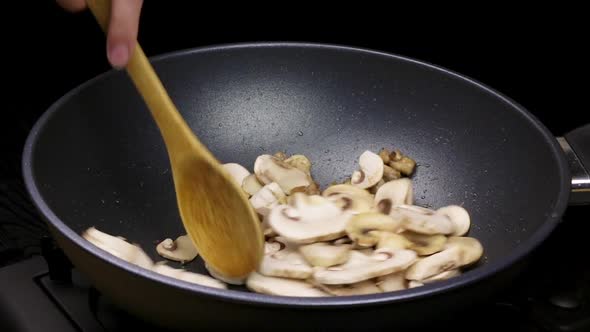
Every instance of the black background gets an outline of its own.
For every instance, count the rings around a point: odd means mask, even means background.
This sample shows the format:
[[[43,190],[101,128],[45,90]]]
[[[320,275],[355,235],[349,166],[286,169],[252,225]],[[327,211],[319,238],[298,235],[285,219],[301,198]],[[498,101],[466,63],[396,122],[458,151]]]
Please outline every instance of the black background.
[[[556,136],[590,121],[586,105],[587,37],[583,32],[589,28],[581,16],[584,12],[579,8],[531,7],[523,9],[480,3],[459,8],[431,8],[425,3],[414,3],[415,8],[404,8],[401,3],[390,2],[391,8],[362,2],[329,5],[281,2],[270,5],[250,4],[240,6],[226,2],[207,3],[188,1],[146,1],[142,13],[139,40],[148,56],[176,50],[212,44],[268,40],[326,42],[371,48],[417,58],[454,70],[483,82],[516,100],[538,117]],[[12,220],[13,225],[25,219],[34,223],[35,217],[26,211],[29,207],[21,198],[20,162],[23,141],[36,120],[55,100],[75,86],[110,68],[106,60],[104,36],[89,13],[71,14],[62,10],[52,1],[20,1],[3,2],[2,57],[3,68],[1,79],[4,84],[0,125],[1,171],[2,199],[0,221]],[[21,254],[23,246],[35,246],[35,238],[30,236],[42,228],[5,227],[0,224],[0,255],[10,249]]]

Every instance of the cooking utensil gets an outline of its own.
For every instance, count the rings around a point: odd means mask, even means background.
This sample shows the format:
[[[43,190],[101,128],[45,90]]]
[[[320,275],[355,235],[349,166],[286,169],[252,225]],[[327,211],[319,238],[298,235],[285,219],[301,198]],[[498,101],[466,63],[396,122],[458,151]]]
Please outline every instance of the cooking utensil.
[[[230,176],[210,152],[198,139],[179,113],[145,55],[141,46],[137,43],[126,70],[149,109],[162,135],[169,156],[181,219],[188,234],[207,264],[221,275],[231,278],[243,278],[256,269],[263,255],[264,243],[258,217],[240,186]],[[112,1],[107,0],[89,0],[88,5],[103,30],[107,31]]]
[[[305,154],[313,163],[313,175],[322,187],[350,176],[357,167],[357,157],[365,150],[376,151],[383,147],[399,149],[420,163],[413,178],[416,205],[436,207],[461,203],[473,217],[469,235],[481,240],[485,251],[481,263],[456,278],[402,291],[362,296],[318,298],[277,297],[251,293],[237,287],[227,290],[209,288],[169,278],[134,266],[97,249],[79,235],[92,225],[108,233],[123,236],[140,245],[156,260],[155,241],[184,232],[176,209],[167,154],[157,129],[127,76],[113,70],[89,81],[63,96],[41,117],[29,135],[24,151],[23,170],[27,187],[36,206],[47,221],[57,241],[74,264],[90,278],[98,290],[129,312],[164,326],[190,329],[252,326],[272,330],[350,326],[401,328],[460,314],[462,309],[495,294],[514,279],[526,264],[526,259],[552,232],[570,202],[584,203],[584,197],[572,192],[572,175],[579,191],[587,187],[588,126],[558,140],[569,149],[565,153],[558,141],[533,115],[511,99],[478,82],[454,72],[413,59],[377,51],[336,45],[301,43],[252,43],[214,46],[176,52],[150,59],[190,127],[222,162],[236,162],[251,168],[257,155],[279,151]],[[189,267],[195,271],[207,272],[199,260]],[[567,162],[580,166],[571,172]]]

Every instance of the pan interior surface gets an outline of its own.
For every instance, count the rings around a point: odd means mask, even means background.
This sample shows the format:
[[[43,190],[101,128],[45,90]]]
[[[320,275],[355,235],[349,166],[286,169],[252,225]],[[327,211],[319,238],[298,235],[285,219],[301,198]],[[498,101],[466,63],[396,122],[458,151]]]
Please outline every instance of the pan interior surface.
[[[358,158],[364,150],[398,149],[415,159],[419,165],[413,177],[415,204],[435,208],[451,204],[463,205],[471,215],[472,227],[468,235],[479,239],[484,247],[484,257],[481,265],[455,280],[428,287],[433,290],[488,274],[514,260],[548,235],[566,205],[568,176],[556,146],[545,128],[513,102],[470,80],[436,67],[401,57],[365,50],[329,45],[278,43],[274,44],[244,44],[191,50],[154,58],[154,67],[189,125],[220,161],[240,163],[251,171],[257,155],[281,152],[307,155],[313,163],[312,172],[322,187],[350,176],[357,167]],[[50,222],[87,250],[95,250],[78,235],[90,226],[137,243],[156,260],[161,260],[154,248],[158,241],[184,234],[177,208],[168,158],[161,136],[146,107],[124,72],[109,72],[71,92],[58,101],[38,123],[28,142],[25,173],[36,204],[46,207],[54,216],[45,215]],[[188,267],[195,271],[206,272],[198,260]],[[301,304],[314,299],[297,299]],[[374,296],[397,296],[392,293]],[[335,298],[321,301],[339,301]]]

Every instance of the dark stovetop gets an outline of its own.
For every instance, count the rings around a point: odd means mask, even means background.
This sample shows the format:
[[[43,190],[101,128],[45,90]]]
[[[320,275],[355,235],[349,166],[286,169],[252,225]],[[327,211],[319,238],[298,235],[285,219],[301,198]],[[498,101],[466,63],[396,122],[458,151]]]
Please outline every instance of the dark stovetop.
[[[590,267],[586,258],[588,250],[585,246],[590,229],[590,224],[586,220],[590,207],[571,207],[567,212],[563,222],[549,239],[532,255],[530,267],[508,288],[484,304],[475,306],[455,321],[453,329],[470,331],[476,325],[478,331],[521,331],[525,332],[564,331],[590,331]],[[80,331],[85,332],[126,331],[130,328],[153,329],[149,324],[143,323],[114,306],[87,282],[85,278],[73,269],[63,254],[48,237],[42,241],[42,254],[0,269],[0,331],[29,332],[52,331]]]

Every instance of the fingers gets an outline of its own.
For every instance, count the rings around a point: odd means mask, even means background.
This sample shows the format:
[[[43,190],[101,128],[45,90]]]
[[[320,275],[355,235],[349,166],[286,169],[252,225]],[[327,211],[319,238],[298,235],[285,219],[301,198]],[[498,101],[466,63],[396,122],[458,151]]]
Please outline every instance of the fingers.
[[[140,15],[143,0],[112,0],[111,14],[107,37],[107,56],[109,61],[114,68],[121,68],[126,66],[135,47],[137,38]]]
[[[86,4],[85,0],[56,0],[57,4],[61,7],[68,11],[73,12],[79,12],[85,9],[86,8]]]

